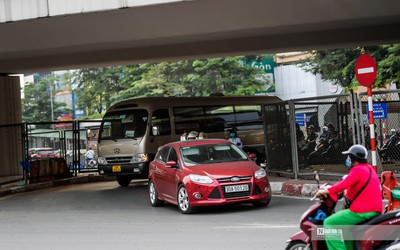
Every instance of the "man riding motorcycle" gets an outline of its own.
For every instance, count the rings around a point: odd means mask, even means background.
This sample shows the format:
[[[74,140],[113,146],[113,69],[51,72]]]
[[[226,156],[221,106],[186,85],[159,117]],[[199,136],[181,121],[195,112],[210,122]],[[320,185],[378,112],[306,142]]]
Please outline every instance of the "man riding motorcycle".
[[[338,230],[331,230],[341,226],[348,225],[354,225],[380,214],[381,214],[383,209],[379,178],[375,170],[367,162],[368,151],[363,145],[353,145],[346,151],[341,153],[348,156],[346,160],[346,166],[350,168],[348,176],[334,185],[326,189],[318,190],[315,195],[316,197],[320,196],[335,195],[346,191],[346,195],[350,202],[349,208],[337,212],[324,220],[324,228],[330,230],[324,230],[327,232],[325,235],[327,245],[329,249],[352,249],[352,243],[343,241],[343,235],[329,235],[328,232],[338,232]]]

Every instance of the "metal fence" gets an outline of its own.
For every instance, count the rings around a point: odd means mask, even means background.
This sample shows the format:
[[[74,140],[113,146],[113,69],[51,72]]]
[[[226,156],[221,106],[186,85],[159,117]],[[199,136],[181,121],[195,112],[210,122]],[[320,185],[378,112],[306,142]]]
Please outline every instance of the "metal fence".
[[[377,143],[377,149],[378,171],[384,171],[388,170],[392,171],[396,171],[400,170],[400,90],[391,90],[389,91],[375,91],[372,96],[373,101],[375,132],[375,136]],[[367,99],[368,97],[366,93],[362,93],[358,95],[358,107],[361,133],[360,134],[360,141],[370,150],[370,134]]]
[[[268,135],[271,134],[271,126],[267,125],[267,154],[269,170],[273,172],[281,172],[293,174],[297,177],[300,175],[310,175],[316,170],[322,173],[329,174],[335,174],[345,172],[346,168],[343,166],[344,158],[341,153],[356,141],[355,133],[354,114],[353,103],[351,95],[334,95],[314,98],[308,98],[292,100],[280,104],[280,108],[281,112],[285,112],[286,119],[277,122],[276,126],[282,129],[279,142],[281,148],[280,153],[270,145],[271,139]],[[278,158],[280,163],[274,159],[274,156]],[[267,117],[272,113],[265,113],[266,117]],[[282,166],[282,162],[287,163]],[[271,109],[271,106],[265,109]]]
[[[270,172],[290,174],[296,177],[311,175],[317,170],[323,175],[340,176],[349,171],[344,165],[345,157],[340,153],[356,143],[364,144],[370,150],[370,138],[367,99],[366,93],[357,94],[336,95],[311,98],[297,99],[266,106],[264,111],[267,159],[267,167]],[[400,170],[400,90],[390,90],[388,91],[377,91],[373,92],[374,109],[375,133],[377,140],[378,172],[390,170],[396,172]]]

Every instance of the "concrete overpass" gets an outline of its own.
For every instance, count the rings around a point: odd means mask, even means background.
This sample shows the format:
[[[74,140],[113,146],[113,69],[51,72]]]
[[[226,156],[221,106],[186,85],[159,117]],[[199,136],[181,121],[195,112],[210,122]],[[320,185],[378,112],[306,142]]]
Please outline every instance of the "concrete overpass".
[[[400,42],[400,1],[396,0],[377,1],[373,0],[337,0],[333,1],[311,0],[298,1],[288,0],[154,0],[111,0],[105,1],[87,0],[83,1],[75,0],[62,1],[58,0],[0,0],[0,73],[27,73],[65,69],[80,68],[182,59],[279,52],[390,43]]]
[[[19,78],[8,76],[13,73],[27,73],[126,64],[237,55],[267,53],[393,43],[400,42],[400,0],[377,1],[373,0],[306,0],[302,1],[284,0],[109,0],[105,1],[91,0],[0,0],[0,125],[22,122]],[[21,142],[20,129],[12,127],[0,128],[0,176],[18,174],[22,169],[15,167],[22,158],[18,142]]]

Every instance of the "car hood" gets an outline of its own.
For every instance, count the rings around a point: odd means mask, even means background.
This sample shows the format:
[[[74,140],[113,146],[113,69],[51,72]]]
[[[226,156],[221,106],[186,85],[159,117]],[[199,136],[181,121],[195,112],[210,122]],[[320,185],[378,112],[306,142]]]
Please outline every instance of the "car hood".
[[[188,168],[189,172],[192,174],[206,175],[212,178],[218,179],[219,178],[235,176],[253,176],[255,171],[260,169],[256,164],[250,161],[240,161],[236,162],[230,162],[220,163],[206,164],[194,166]]]

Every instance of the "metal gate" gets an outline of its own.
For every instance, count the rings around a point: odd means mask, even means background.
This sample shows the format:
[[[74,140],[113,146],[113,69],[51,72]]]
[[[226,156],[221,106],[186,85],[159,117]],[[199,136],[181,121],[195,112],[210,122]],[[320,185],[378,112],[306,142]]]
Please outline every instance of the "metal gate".
[[[356,142],[354,118],[354,110],[351,95],[333,95],[314,98],[305,98],[292,100],[273,105],[267,105],[264,110],[266,134],[267,164],[268,170],[272,172],[293,174],[296,178],[301,175],[309,175],[317,170],[324,174],[334,175],[346,172],[346,169],[343,164],[345,157],[340,153]],[[274,115],[272,111],[277,112]]]

